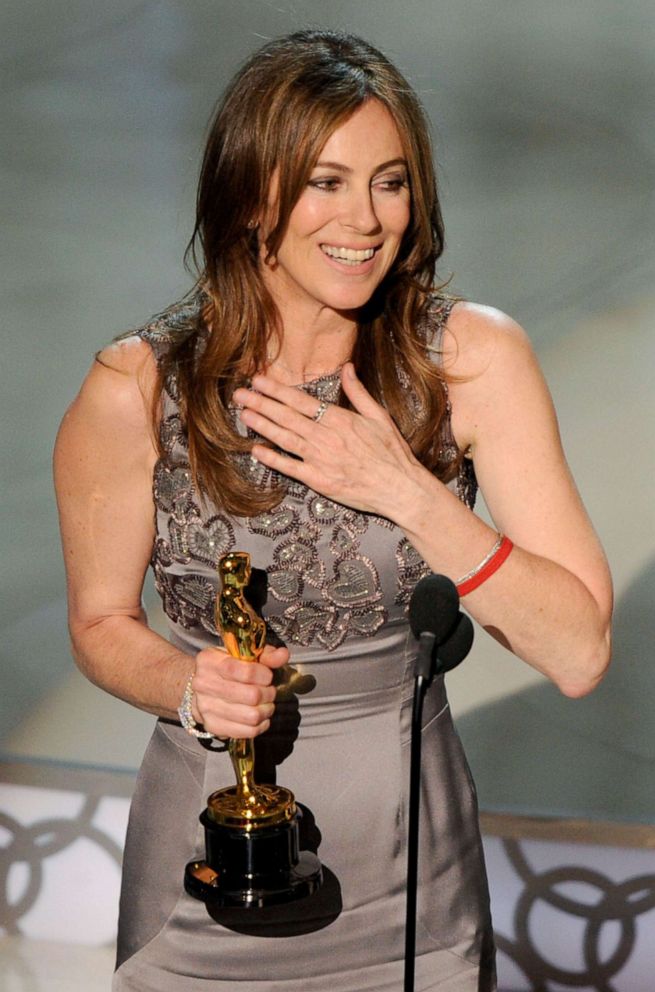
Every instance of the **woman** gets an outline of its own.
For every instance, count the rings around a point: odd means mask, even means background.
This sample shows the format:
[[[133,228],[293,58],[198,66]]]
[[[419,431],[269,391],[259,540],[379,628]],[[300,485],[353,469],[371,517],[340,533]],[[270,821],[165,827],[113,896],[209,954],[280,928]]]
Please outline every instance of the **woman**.
[[[56,452],[56,474],[70,589],[70,623],[76,661],[102,688],[160,717],[137,783],[127,842],[115,990],[203,988],[257,990],[398,990],[402,984],[409,679],[415,646],[406,622],[406,605],[416,580],[433,569],[458,581],[466,608],[490,633],[574,698],[592,690],[607,666],[611,593],[606,563],[567,470],[548,393],[524,333],[505,314],[440,296],[432,287],[443,236],[427,128],[415,95],[386,57],[357,38],[307,31],[266,45],[236,76],[215,115],[202,168],[194,243],[202,257],[196,294],[101,353],[62,425]],[[417,989],[493,989],[493,948],[473,786],[449,714],[442,680],[436,680],[425,713]],[[284,783],[306,806],[303,844],[317,850],[327,873],[321,894],[273,912],[211,916],[182,890],[183,864],[204,851],[196,815],[214,789],[233,782],[230,762],[211,738],[256,738],[258,780]],[[246,665],[220,651],[213,619],[217,559],[230,549],[246,550],[267,578],[269,644],[257,663]],[[149,561],[171,623],[171,644],[149,629],[139,599]],[[273,674],[289,662],[303,675],[292,698],[277,697]],[[498,532],[471,512],[478,478]]]

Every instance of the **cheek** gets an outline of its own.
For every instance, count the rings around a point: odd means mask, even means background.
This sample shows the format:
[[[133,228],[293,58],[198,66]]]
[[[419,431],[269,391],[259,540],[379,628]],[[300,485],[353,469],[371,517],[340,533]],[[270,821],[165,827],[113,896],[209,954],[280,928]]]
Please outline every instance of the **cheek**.
[[[292,211],[288,230],[297,238],[309,237],[327,223],[330,213],[330,205],[324,200],[312,197],[300,201]]]

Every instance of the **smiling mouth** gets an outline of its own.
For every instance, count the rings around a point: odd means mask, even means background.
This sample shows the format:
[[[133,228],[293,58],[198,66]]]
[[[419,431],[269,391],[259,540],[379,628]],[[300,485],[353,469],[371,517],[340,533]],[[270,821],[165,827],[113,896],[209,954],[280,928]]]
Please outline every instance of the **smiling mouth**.
[[[344,247],[340,247],[323,244],[320,247],[323,252],[331,258],[347,266],[356,266],[372,259],[379,247],[363,249],[358,250]]]

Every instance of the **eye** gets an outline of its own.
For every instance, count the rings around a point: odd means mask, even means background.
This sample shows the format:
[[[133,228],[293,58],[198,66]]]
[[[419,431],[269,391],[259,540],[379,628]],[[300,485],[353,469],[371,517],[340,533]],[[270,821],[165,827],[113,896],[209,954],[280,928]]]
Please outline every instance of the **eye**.
[[[336,177],[318,177],[320,178],[311,179],[308,184],[312,188],[318,189],[327,192],[334,192],[340,186],[340,179]]]
[[[396,193],[408,186],[406,177],[402,176],[393,176],[391,177],[386,177],[376,180],[374,184],[376,189],[380,189],[384,192]]]

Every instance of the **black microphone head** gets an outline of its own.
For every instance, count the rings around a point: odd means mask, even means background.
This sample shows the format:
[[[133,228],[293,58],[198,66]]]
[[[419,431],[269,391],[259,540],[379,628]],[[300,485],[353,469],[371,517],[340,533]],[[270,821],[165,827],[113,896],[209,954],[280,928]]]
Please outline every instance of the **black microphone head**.
[[[415,637],[419,638],[422,633],[433,633],[438,645],[448,637],[457,620],[459,608],[459,597],[454,583],[445,576],[433,573],[421,579],[417,584],[412,594],[409,606],[409,618],[410,626]]]
[[[471,620],[465,613],[460,613],[454,628],[445,641],[437,647],[436,671],[438,675],[452,670],[463,661],[470,651],[473,643],[474,635],[474,628]]]

